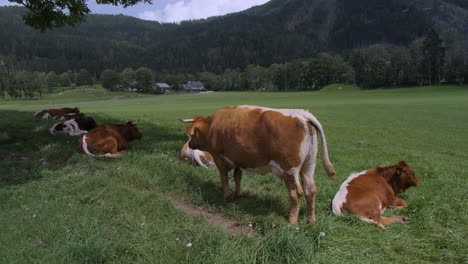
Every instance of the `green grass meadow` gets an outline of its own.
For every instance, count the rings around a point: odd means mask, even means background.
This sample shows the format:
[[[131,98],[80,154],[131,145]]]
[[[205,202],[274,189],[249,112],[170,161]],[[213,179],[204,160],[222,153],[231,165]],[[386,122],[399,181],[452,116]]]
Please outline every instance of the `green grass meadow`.
[[[406,88],[365,91],[335,84],[319,92],[268,93],[264,92],[224,92],[161,96],[144,96],[132,93],[74,92],[41,100],[0,102],[0,263],[295,263],[468,263],[468,87],[450,86]],[[184,126],[176,119],[211,114],[220,107],[248,104],[282,108],[302,108],[310,110],[321,122],[325,130],[330,157],[339,177],[338,181],[329,180],[320,162],[316,170],[317,193],[316,224],[307,224],[305,220],[305,202],[303,198],[298,225],[289,225],[287,221],[289,202],[286,188],[279,178],[271,174],[263,175],[244,173],[242,199],[225,204],[222,200],[221,185],[217,171],[191,166],[178,161],[178,152],[185,141]],[[387,210],[386,215],[404,214],[412,219],[411,224],[392,224],[383,230],[349,216],[337,217],[331,213],[331,200],[341,184],[350,173],[382,165],[391,165],[403,159],[411,165],[422,184],[400,195],[410,205],[402,211]],[[95,118],[98,123],[137,121],[143,136],[142,140],[132,142],[128,153],[122,157],[110,159],[85,156],[77,152],[77,137],[52,137],[47,131],[56,121],[33,119],[33,114],[43,108],[79,107],[83,113]],[[260,235],[256,238],[230,234],[207,222],[200,216],[189,215],[176,209],[169,202],[174,199],[185,201],[239,221],[243,226],[254,225]],[[231,178],[230,187],[235,188]]]

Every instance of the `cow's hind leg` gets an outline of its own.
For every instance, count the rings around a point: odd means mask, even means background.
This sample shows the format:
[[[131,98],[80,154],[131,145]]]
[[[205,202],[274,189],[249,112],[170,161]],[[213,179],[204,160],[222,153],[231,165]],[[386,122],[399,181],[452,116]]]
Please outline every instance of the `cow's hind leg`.
[[[290,202],[289,221],[289,222],[293,224],[297,223],[298,216],[299,212],[301,199],[303,194],[303,190],[299,182],[299,173],[294,173],[296,174],[292,175],[285,173],[282,177],[288,189]]]
[[[234,173],[234,178],[236,186],[235,197],[235,199],[239,199],[240,198],[241,188],[240,186],[242,177],[242,170],[239,168],[235,168]]]
[[[316,187],[314,178],[316,163],[316,159],[318,150],[317,139],[317,135],[315,132],[312,138],[312,143],[311,150],[303,165],[301,169],[302,182],[307,204],[307,222],[312,223],[316,222],[315,207]]]

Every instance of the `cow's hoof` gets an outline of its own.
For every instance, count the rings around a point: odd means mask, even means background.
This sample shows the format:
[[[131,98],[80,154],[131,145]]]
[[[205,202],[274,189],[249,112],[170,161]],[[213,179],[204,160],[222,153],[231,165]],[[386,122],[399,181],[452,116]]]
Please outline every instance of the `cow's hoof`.
[[[411,219],[410,218],[405,216],[406,217],[402,217],[402,222],[405,223],[410,223],[411,221]]]

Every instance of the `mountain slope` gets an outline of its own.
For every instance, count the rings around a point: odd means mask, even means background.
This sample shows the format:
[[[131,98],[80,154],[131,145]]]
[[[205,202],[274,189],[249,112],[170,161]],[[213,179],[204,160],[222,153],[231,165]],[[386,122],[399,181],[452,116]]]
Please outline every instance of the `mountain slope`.
[[[321,51],[343,52],[350,49],[366,47],[373,44],[380,43],[391,45],[407,45],[413,40],[425,35],[433,26],[442,31],[451,31],[461,36],[468,34],[468,10],[464,1],[456,0],[434,0],[429,4],[423,0],[272,0],[264,5],[251,8],[242,12],[202,20],[183,22],[179,25],[175,24],[162,24],[124,16],[94,15],[89,16],[86,22],[75,28],[67,27],[42,34],[22,24],[21,17],[25,10],[18,7],[0,7],[0,53],[6,63],[13,68],[45,71],[54,70],[59,72],[71,69],[85,68],[95,73],[99,73],[106,68],[114,68],[120,70],[126,67],[147,66],[159,71],[178,72],[195,72],[204,71],[221,72],[227,68],[242,68],[249,64],[268,65],[311,56]]]

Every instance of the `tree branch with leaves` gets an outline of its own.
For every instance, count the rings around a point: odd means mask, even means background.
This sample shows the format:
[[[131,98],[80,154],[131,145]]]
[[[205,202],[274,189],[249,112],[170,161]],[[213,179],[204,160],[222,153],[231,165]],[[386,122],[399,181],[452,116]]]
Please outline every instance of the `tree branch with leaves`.
[[[22,5],[30,11],[23,16],[24,22],[28,25],[36,29],[43,31],[67,25],[71,26],[75,26],[85,21],[85,16],[91,13],[86,0],[7,0],[10,2]],[[116,6],[121,5],[126,8],[127,7],[132,6],[138,3],[146,3],[151,4],[153,0],[96,0],[96,4],[107,5],[112,5]]]

